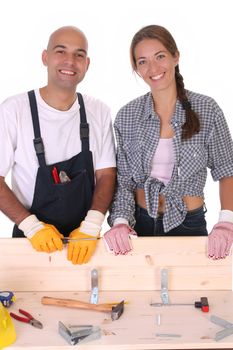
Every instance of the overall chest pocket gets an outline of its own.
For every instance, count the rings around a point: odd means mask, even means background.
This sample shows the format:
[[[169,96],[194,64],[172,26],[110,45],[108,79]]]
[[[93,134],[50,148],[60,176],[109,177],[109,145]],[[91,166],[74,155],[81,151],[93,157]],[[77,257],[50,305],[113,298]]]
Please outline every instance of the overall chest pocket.
[[[206,169],[207,163],[207,154],[205,149],[203,146],[191,145],[186,145],[181,147],[179,163],[178,166],[179,166],[180,176],[185,177],[183,178],[188,178],[198,173],[202,170]]]

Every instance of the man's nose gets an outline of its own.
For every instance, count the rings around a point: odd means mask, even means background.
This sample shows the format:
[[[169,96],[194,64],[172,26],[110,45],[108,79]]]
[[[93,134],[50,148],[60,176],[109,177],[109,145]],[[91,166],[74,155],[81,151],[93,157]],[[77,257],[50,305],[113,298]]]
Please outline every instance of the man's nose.
[[[75,55],[71,54],[73,53],[68,53],[65,58],[64,62],[68,64],[73,65],[75,60]]]

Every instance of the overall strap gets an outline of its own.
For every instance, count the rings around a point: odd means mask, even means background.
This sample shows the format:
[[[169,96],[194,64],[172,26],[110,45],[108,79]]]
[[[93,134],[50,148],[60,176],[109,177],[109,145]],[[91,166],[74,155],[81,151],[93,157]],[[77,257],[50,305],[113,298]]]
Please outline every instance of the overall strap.
[[[77,93],[78,97],[78,101],[80,106],[80,136],[82,147],[82,151],[88,151],[89,149],[89,125],[87,122],[85,108],[83,98],[81,94],[79,93]]]
[[[28,92],[28,94],[32,118],[34,133],[35,138],[33,140],[34,146],[38,160],[40,166],[46,166],[44,149],[43,141],[41,137],[39,120],[38,113],[37,104],[34,90],[32,90]]]

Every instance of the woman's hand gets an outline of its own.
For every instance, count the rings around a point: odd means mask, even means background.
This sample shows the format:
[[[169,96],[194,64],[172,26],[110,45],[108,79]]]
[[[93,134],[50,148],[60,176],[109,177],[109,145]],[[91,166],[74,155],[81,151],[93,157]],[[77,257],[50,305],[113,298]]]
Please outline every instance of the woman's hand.
[[[125,224],[118,224],[113,226],[110,230],[105,233],[103,237],[108,249],[116,255],[120,254],[124,255],[128,253],[128,252],[132,250],[132,245],[130,240],[130,236],[132,235],[136,237],[137,237],[137,233],[129,226]]]
[[[230,254],[231,248],[233,241],[233,223],[227,222],[218,222],[213,228],[211,232],[208,237],[208,252],[207,254],[209,258],[216,259],[221,259],[225,258]]]

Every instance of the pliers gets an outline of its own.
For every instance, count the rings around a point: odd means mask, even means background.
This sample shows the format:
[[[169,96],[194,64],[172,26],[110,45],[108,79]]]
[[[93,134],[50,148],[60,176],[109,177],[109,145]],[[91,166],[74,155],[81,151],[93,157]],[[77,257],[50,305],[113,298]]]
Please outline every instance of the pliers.
[[[11,312],[10,313],[11,317],[19,321],[26,323],[28,323],[37,328],[42,329],[43,327],[42,323],[34,318],[31,314],[21,309],[18,311],[26,317],[22,317]]]

